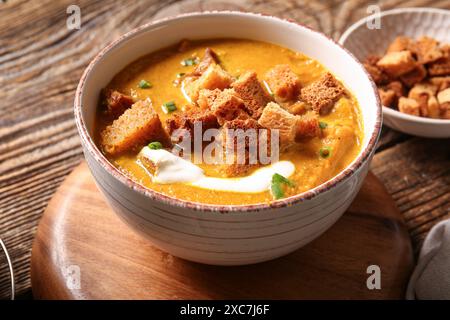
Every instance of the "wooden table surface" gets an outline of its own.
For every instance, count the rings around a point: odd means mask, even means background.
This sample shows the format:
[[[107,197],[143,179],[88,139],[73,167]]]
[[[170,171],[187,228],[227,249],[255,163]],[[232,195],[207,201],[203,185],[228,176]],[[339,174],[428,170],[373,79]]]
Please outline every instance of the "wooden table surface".
[[[14,267],[16,278],[16,290],[19,296],[28,297],[30,290],[30,253],[33,237],[40,217],[56,188],[66,176],[82,159],[82,153],[73,118],[72,105],[76,86],[83,70],[95,54],[108,43],[135,27],[154,19],[182,12],[219,9],[230,9],[268,13],[301,22],[336,39],[350,24],[367,15],[367,5],[378,4],[382,10],[399,7],[430,6],[450,9],[450,1],[445,0],[329,1],[204,0],[164,1],[73,1],[1,0],[0,5],[0,236],[8,247]],[[410,137],[383,127],[383,133],[371,169],[385,185],[405,218],[416,253],[430,228],[440,220],[450,217],[450,140],[433,140]],[[81,30],[68,30],[66,26],[67,6],[77,4],[81,9]],[[0,298],[9,298],[9,275],[4,255],[0,252]]]

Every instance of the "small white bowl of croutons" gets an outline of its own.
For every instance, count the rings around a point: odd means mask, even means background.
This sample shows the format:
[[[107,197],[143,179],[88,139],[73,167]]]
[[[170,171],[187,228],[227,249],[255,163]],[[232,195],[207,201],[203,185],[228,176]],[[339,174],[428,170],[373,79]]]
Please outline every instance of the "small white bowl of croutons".
[[[383,108],[384,124],[396,130],[409,134],[423,137],[438,138],[450,138],[450,11],[446,10],[427,8],[401,8],[378,13],[365,18],[357,22],[348,28],[338,42],[351,52],[362,62],[377,85]]]

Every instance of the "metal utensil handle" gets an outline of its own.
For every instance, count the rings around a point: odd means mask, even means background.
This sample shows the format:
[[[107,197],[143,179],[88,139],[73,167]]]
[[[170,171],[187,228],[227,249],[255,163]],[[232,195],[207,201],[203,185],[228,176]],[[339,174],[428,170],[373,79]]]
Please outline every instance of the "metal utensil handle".
[[[14,300],[15,296],[15,289],[14,272],[10,257],[6,247],[2,240],[0,238],[0,245],[2,248],[5,254],[9,269],[10,273],[11,287],[11,300]]]

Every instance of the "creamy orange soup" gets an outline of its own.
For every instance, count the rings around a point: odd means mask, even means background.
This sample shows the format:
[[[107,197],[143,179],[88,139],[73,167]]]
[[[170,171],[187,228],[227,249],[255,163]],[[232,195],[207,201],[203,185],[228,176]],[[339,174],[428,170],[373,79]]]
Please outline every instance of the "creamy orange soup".
[[[319,79],[327,70],[318,62],[300,53],[269,43],[248,40],[228,39],[216,39],[212,40],[192,41],[184,51],[180,52],[177,46],[166,48],[143,57],[130,64],[114,77],[108,87],[130,96],[136,101],[150,98],[154,108],[163,123],[168,119],[188,108],[189,104],[178,85],[173,84],[177,79],[177,75],[192,72],[196,66],[181,65],[186,58],[197,57],[201,58],[206,48],[212,48],[219,57],[221,67],[233,76],[237,77],[247,70],[255,70],[261,82],[268,70],[279,64],[289,65],[291,69],[299,78],[300,87],[304,87]],[[354,96],[347,90],[345,95],[341,96],[329,114],[319,116],[321,127],[320,136],[298,142],[281,152],[279,160],[287,160],[295,164],[295,171],[289,178],[293,183],[292,187],[283,186],[285,198],[311,189],[327,181],[345,168],[357,155],[360,150],[362,139],[362,121],[358,104]],[[268,203],[275,199],[269,190],[257,193],[242,193],[210,190],[183,183],[160,184],[152,182],[152,176],[137,161],[138,149],[113,156],[106,154],[109,160],[124,173],[137,182],[153,190],[178,199],[211,204],[241,205],[245,204]],[[207,176],[222,177],[221,166],[199,164]],[[97,118],[97,135],[112,121],[104,116],[100,106]],[[164,112],[162,106],[168,101],[173,101],[178,110],[168,114]],[[140,88],[139,84],[143,79],[151,84],[151,88]],[[321,151],[324,147],[331,152],[324,157]]]

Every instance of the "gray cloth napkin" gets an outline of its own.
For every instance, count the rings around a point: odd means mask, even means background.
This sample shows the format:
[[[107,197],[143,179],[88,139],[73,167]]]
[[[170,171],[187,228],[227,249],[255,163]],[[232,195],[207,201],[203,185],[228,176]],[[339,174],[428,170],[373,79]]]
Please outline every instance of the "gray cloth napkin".
[[[406,299],[417,299],[421,300],[432,299],[450,299],[450,219],[439,222],[433,227],[427,236],[422,246],[419,258],[418,263],[410,279],[406,295]]]

